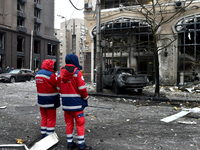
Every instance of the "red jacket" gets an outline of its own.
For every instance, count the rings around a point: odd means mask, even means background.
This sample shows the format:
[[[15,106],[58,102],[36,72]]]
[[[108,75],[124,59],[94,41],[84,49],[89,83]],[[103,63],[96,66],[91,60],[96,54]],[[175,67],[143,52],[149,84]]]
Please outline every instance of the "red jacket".
[[[60,72],[58,75],[58,86],[60,89],[60,91],[62,99],[63,110],[72,111],[78,111],[83,110],[87,105],[88,107],[88,101],[87,103],[88,95],[87,90],[86,88],[84,79],[81,71],[76,67],[72,64],[66,64],[65,67],[62,67]]]
[[[56,108],[60,106],[60,96],[58,91],[57,90],[57,78],[55,73],[54,72],[53,67],[55,62],[52,60],[48,59],[43,61],[41,69],[36,75],[36,83],[38,95],[38,103],[40,107],[49,108]]]

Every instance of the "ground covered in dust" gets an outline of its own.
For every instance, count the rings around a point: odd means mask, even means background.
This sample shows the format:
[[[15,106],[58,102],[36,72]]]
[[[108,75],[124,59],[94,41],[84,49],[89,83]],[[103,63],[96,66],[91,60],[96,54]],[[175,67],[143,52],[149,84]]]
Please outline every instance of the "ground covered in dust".
[[[156,149],[171,150],[196,150],[200,149],[200,130],[199,132],[200,124],[200,114],[191,114],[169,123],[160,122],[160,119],[172,115],[181,111],[181,107],[195,107],[186,103],[174,105],[174,102],[162,102],[140,101],[136,99],[114,98],[90,96],[89,105],[85,110],[85,114],[86,124],[85,123],[86,132],[85,136],[86,144],[92,146],[94,150],[152,150]],[[15,144],[17,139],[23,139],[25,144],[30,148],[34,143],[40,139],[40,114],[37,105],[37,96],[35,84],[34,82],[22,82],[13,84],[5,83],[0,83],[0,106],[6,106],[6,108],[0,108],[0,144]],[[66,133],[65,131],[66,127],[64,120],[62,107],[57,109],[57,122],[55,131],[59,137],[59,143],[52,147],[51,150],[67,150]],[[77,140],[75,135],[74,137],[75,141]]]

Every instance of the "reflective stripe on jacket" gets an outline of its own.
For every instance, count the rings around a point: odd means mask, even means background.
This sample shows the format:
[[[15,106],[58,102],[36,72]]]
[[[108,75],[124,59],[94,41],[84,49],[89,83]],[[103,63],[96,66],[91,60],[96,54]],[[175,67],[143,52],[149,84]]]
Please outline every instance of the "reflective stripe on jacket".
[[[38,97],[38,104],[40,107],[47,108],[56,108],[60,106],[60,96],[58,91],[57,90],[57,82],[55,73],[51,71],[45,69],[41,69],[36,75],[36,82]]]
[[[87,91],[83,77],[82,72],[78,70],[78,68],[71,64],[66,64],[65,67],[62,67],[60,72],[58,75],[58,87],[59,87],[62,99],[62,104],[63,110],[72,111],[79,111],[83,110],[87,105],[88,107],[88,101],[87,103],[88,96]]]

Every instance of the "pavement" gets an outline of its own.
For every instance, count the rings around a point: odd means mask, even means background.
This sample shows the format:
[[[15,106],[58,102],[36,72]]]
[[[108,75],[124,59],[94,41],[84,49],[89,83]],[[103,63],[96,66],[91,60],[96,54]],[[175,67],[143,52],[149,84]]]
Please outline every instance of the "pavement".
[[[180,112],[182,108],[192,108],[198,106],[199,94],[189,93],[184,94],[179,91],[175,92],[166,91],[166,89],[162,91],[166,96],[162,96],[170,101],[162,101],[147,99],[145,97],[150,97],[154,87],[147,87],[141,96],[133,94],[127,95],[122,95],[110,96],[112,95],[109,89],[107,89],[102,93],[109,96],[102,96],[98,92],[96,96],[94,90],[95,85],[87,84],[88,90],[90,94],[89,105],[84,112],[86,121],[85,126],[86,131],[85,136],[86,144],[92,146],[94,150],[153,150],[157,149],[168,150],[200,150],[200,133],[199,129],[200,125],[200,114],[189,114],[174,121],[169,123],[159,121],[163,118]],[[39,109],[37,106],[37,96],[36,87],[34,82],[20,82],[12,84],[6,83],[0,84],[0,99],[2,108],[0,106],[0,144],[13,144],[17,143],[17,139],[22,139],[24,144],[29,148],[36,142],[40,140],[40,116]],[[66,133],[66,125],[64,121],[64,116],[62,108],[60,106],[57,110],[57,120],[55,132],[56,132],[59,138],[59,143],[49,149],[51,150],[67,150]],[[77,142],[76,132],[74,138]]]

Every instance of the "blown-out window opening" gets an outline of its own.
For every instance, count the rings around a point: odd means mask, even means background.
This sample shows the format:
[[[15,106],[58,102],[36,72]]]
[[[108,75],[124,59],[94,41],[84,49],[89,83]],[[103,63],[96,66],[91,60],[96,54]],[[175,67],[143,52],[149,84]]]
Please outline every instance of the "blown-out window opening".
[[[108,70],[113,67],[130,67],[134,68],[137,73],[143,73],[148,74],[150,80],[153,80],[153,63],[152,40],[153,38],[150,26],[145,20],[142,20],[130,18],[121,18],[106,22],[101,24],[101,39],[102,41],[101,46],[103,54],[104,66],[103,70]],[[95,27],[92,32],[93,36],[96,37],[96,27]],[[95,39],[97,38],[94,38],[94,43],[96,43]],[[94,50],[94,55],[95,53],[95,48]]]
[[[199,61],[200,55],[200,16],[198,13],[197,15],[193,15],[183,18],[176,23],[175,28],[178,33],[178,61],[179,59],[178,68],[178,76],[183,76],[184,81],[180,81],[180,77],[178,83],[185,84],[189,82],[192,82],[196,80],[199,80],[200,68],[200,59]]]

